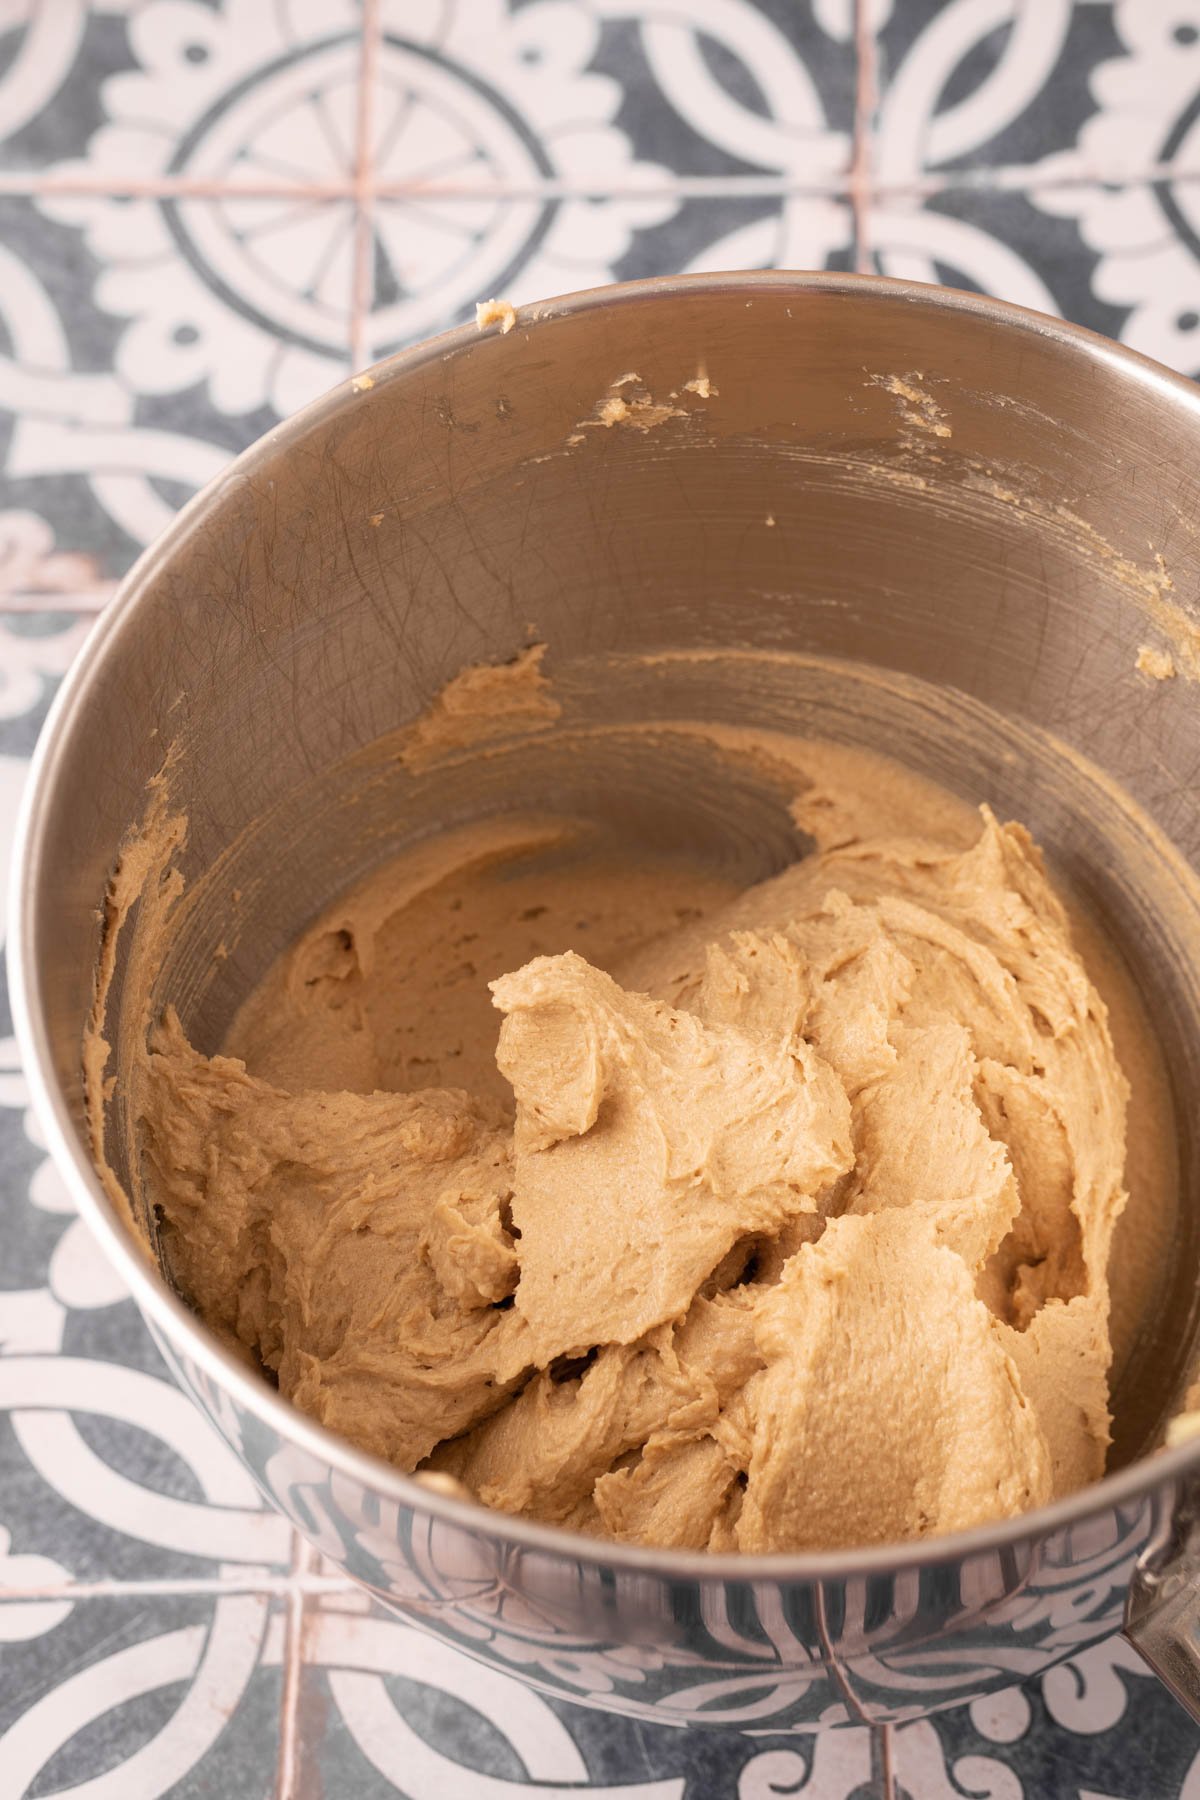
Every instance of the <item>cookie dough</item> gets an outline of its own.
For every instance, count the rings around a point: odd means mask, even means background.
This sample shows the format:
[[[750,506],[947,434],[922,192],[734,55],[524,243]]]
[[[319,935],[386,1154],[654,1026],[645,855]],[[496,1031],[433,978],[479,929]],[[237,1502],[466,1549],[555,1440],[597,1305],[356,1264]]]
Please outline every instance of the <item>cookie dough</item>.
[[[428,1471],[507,1512],[635,1543],[764,1552],[868,1544],[963,1528],[1045,1502],[1101,1475],[1108,1441],[1108,1255],[1124,1189],[1126,1095],[1106,1016],[1039,853],[1022,826],[954,811],[917,832],[903,809],[886,829],[887,794],[874,776],[867,800],[813,785],[802,804],[817,850],[746,893],[675,864],[571,855],[548,825],[482,825],[378,875],[304,934],[241,1013],[224,1055],[200,1055],[170,1013],[156,1029],[140,1109],[145,1164],[175,1279],[210,1324],[314,1418],[407,1471]]]

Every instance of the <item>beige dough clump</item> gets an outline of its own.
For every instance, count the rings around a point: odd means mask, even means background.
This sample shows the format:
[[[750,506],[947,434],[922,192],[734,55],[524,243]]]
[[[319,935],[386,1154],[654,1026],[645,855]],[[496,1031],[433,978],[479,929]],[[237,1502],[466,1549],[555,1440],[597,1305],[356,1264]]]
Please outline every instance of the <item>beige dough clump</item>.
[[[493,298],[486,301],[476,303],[475,312],[477,329],[482,330],[492,324],[498,324],[502,335],[511,331],[516,322],[516,313],[512,305],[506,301]]]
[[[155,1034],[141,1120],[150,1179],[175,1277],[209,1322],[309,1414],[403,1469],[455,1480],[490,1507],[634,1543],[761,1552],[867,1544],[966,1527],[1047,1501],[1101,1475],[1109,1439],[1107,1254],[1122,1204],[1127,1090],[1100,1001],[1031,839],[983,810],[974,840],[841,834],[783,873],[741,894],[701,883],[691,906],[677,874],[606,880],[588,869],[533,877],[494,868],[389,890],[405,901],[341,908],[295,947],[232,1036],[241,1057],[198,1055],[170,1014]],[[399,946],[450,933],[445,1015],[405,977],[381,989]],[[324,1042],[351,1086],[327,1092],[316,1077]],[[397,1038],[385,1014],[408,1008],[429,1042]],[[638,898],[623,925],[612,909],[621,890]],[[488,980],[500,1037],[488,1038]]]

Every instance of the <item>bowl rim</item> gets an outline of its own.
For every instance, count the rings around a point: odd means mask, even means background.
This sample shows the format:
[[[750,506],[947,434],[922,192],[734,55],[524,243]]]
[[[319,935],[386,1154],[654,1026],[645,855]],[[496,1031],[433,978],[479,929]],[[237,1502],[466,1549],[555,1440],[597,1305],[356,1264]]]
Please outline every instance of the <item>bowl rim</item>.
[[[1149,1454],[1077,1492],[1026,1513],[943,1535],[844,1550],[760,1553],[689,1551],[628,1545],[533,1522],[434,1491],[305,1415],[240,1362],[164,1282],[119,1217],[76,1130],[68,1097],[55,1078],[34,951],[33,909],[49,814],[61,765],[90,686],[134,622],[140,596],[231,489],[270,455],[300,445],[308,434],[376,388],[402,380],[414,370],[468,352],[486,341],[472,322],[404,349],[338,384],[248,446],[188,502],[127,572],[58,689],[35,747],[20,807],[13,848],[7,966],[14,1031],[34,1112],[71,1198],[151,1328],[256,1420],[336,1473],[413,1512],[509,1545],[597,1568],[679,1581],[819,1583],[957,1563],[971,1556],[1029,1544],[1175,1483],[1200,1467],[1200,1439]],[[517,322],[538,327],[599,309],[649,301],[668,304],[683,293],[754,299],[759,294],[838,295],[965,316],[992,327],[1051,340],[1088,364],[1114,368],[1200,421],[1200,388],[1161,364],[1086,328],[1000,300],[954,289],[872,275],[782,270],[663,276],[584,290],[517,309]]]

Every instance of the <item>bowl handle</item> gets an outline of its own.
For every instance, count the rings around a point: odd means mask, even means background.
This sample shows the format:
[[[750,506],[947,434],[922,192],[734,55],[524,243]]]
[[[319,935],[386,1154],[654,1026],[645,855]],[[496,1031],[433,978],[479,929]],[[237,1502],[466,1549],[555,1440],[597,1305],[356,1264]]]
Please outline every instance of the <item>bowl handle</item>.
[[[1182,1483],[1175,1506],[1166,1513],[1164,1526],[1138,1557],[1129,1585],[1123,1630],[1124,1634],[1195,1721],[1200,1722],[1200,1479],[1193,1478]]]

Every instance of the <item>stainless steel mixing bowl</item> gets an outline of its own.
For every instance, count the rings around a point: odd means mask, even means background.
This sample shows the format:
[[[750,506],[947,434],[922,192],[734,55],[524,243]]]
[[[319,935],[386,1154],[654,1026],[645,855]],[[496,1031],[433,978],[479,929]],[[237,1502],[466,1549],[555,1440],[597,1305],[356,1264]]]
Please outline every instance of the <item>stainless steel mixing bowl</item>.
[[[1185,1381],[1197,1334],[1200,963],[1187,931],[1187,874],[1122,811],[1124,790],[1191,862],[1200,857],[1200,727],[1192,624],[1200,558],[1200,398],[1189,383],[1093,335],[1001,304],[936,289],[842,276],[764,274],[684,278],[611,288],[524,310],[511,334],[464,328],[394,358],[268,435],[195,500],[131,574],[64,685],[37,752],[21,833],[10,968],[19,1041],[48,1142],[85,1217],[130,1286],[171,1368],[280,1509],[337,1564],[435,1633],[546,1691],[644,1719],[801,1731],[821,1723],[901,1721],[1038,1672],[1123,1623],[1183,1696],[1197,1703],[1192,1513],[1200,1446],[1146,1455]],[[324,1432],[223,1351],[138,1249],[95,1177],[84,1131],[80,1063],[106,877],[171,742],[173,789],[191,818],[183,872],[213,903],[194,909],[159,978],[198,1044],[211,1049],[264,962],[335,892],[413,835],[505,804],[584,811],[656,844],[705,842],[749,879],[790,854],[767,800],[667,734],[635,780],[619,758],[599,770],[572,754],[576,724],[702,716],[874,742],[1028,820],[1120,941],[1162,1033],[1179,1115],[1181,1203],[1166,1276],[1117,1381],[1114,1469],[1100,1485],[1030,1516],[952,1538],[842,1554],[737,1559],[619,1548],[536,1527],[431,1493]],[[511,657],[534,627],[567,710],[558,750],[533,739],[478,769],[415,775],[378,746],[466,663]],[[1180,674],[1153,682],[1133,666],[1141,643],[1172,647]],[[241,936],[214,962],[236,884],[244,897]],[[1146,854],[1181,905],[1144,886]]]

